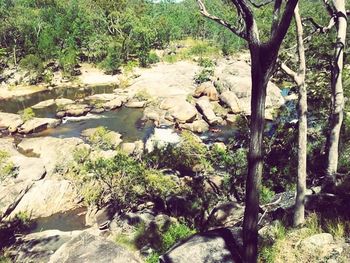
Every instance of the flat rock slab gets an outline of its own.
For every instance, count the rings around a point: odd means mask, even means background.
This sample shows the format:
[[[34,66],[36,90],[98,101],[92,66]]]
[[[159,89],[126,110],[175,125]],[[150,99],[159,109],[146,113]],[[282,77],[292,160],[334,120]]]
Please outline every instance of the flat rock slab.
[[[125,262],[132,263],[136,263],[140,262],[132,253],[128,251],[124,248],[118,245],[114,242],[106,240],[102,238],[91,234],[86,231],[74,237],[69,241],[60,247],[51,257],[49,263],[71,263],[75,262],[94,263],[121,263]]]
[[[141,69],[137,72],[140,76],[134,80],[134,83],[128,88],[136,92],[144,92],[148,94],[153,97],[162,97],[181,96],[185,98],[188,94],[193,93],[194,89],[195,89],[193,81],[194,77],[199,70],[198,64],[192,62],[186,61],[181,61],[171,64],[163,63],[159,63],[155,65],[149,69]]]
[[[37,132],[41,131],[47,128],[52,128],[58,126],[61,122],[62,121],[58,119],[48,118],[33,118],[33,119],[26,121],[19,129],[19,133],[26,134]]]
[[[48,262],[50,258],[62,245],[81,233],[83,231],[77,231],[65,232],[57,230],[49,230],[41,232],[34,233],[24,236],[18,239],[15,245],[9,249],[9,253],[14,255],[15,262]]]
[[[114,99],[117,98],[117,95],[112,93],[107,93],[103,94],[96,94],[86,97],[85,100],[100,101],[109,101]]]
[[[31,218],[47,217],[57,213],[68,211],[78,207],[77,203],[78,199],[77,194],[72,185],[69,181],[65,180],[57,181],[59,180],[50,180],[46,179],[34,183],[34,184],[22,198],[10,215],[11,218],[20,212],[28,212],[31,216]]]
[[[15,132],[19,126],[21,126],[24,122],[21,118],[21,116],[17,114],[10,113],[0,112],[0,129],[7,129],[11,132]]]
[[[17,146],[20,151],[24,153],[29,153],[38,156],[45,165],[47,171],[47,175],[50,176],[52,175],[57,167],[66,167],[73,159],[74,151],[82,147],[90,148],[88,145],[84,144],[83,140],[78,138],[63,138],[65,139],[50,137],[40,137],[34,138],[23,139]]]
[[[32,106],[31,108],[36,109],[41,109],[55,105],[55,101],[54,99],[50,99],[48,100],[42,101]]]

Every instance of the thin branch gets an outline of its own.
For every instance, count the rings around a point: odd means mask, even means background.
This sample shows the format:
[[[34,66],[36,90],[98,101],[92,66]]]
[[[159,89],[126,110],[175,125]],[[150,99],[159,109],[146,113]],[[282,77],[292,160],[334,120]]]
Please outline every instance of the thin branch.
[[[202,0],[197,0],[200,10],[200,13],[204,16],[220,24],[227,28],[235,34],[240,37],[244,39],[247,39],[247,37],[243,30],[238,30],[238,29],[226,21],[216,16],[210,14],[207,10]]]
[[[297,78],[297,73],[290,68],[284,63],[280,61],[278,61],[279,64],[281,69],[290,77],[294,80]]]
[[[317,23],[314,19],[310,17],[303,19],[303,22],[310,22],[314,28],[315,30],[311,33],[327,33],[336,23],[337,16],[333,16],[332,17],[329,22],[328,26],[323,26]]]
[[[271,38],[269,42],[269,46],[274,49],[279,48],[286,34],[290,24],[292,18],[294,13],[294,10],[298,2],[298,0],[288,0],[287,4],[286,2],[285,10],[280,20],[279,24]]]
[[[272,36],[275,32],[278,26],[279,19],[280,17],[280,13],[282,2],[282,0],[275,0],[273,16],[273,18],[271,26],[271,34]]]

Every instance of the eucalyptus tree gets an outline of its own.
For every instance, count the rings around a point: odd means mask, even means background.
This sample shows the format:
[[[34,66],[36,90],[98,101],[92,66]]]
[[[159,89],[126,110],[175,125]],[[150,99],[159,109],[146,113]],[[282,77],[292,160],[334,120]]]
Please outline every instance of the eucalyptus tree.
[[[281,44],[287,32],[292,19],[294,10],[299,0],[287,0],[284,5],[283,0],[268,0],[262,1],[240,0],[222,1],[228,6],[235,7],[238,17],[238,26],[232,23],[214,15],[208,12],[204,3],[202,0],[197,0],[202,15],[220,24],[228,29],[233,33],[246,41],[249,48],[251,59],[251,78],[252,86],[251,109],[251,117],[250,130],[251,134],[248,158],[248,173],[246,183],[246,195],[245,200],[246,204],[245,208],[243,228],[244,256],[245,262],[257,262],[258,248],[258,228],[259,200],[259,189],[261,184],[262,170],[263,165],[262,142],[264,127],[266,94],[268,82],[273,73]],[[253,9],[254,7],[258,8],[274,2],[270,36],[266,42],[260,41],[259,28],[256,21]]]
[[[293,222],[294,226],[297,226],[305,222],[305,204],[304,206],[306,189],[307,165],[307,93],[305,81],[306,69],[306,64],[304,43],[303,34],[303,27],[298,5],[297,5],[294,11],[294,15],[296,28],[296,35],[298,55],[298,69],[294,71],[284,63],[280,64],[283,71],[293,79],[298,88],[298,152],[297,186],[297,190]]]

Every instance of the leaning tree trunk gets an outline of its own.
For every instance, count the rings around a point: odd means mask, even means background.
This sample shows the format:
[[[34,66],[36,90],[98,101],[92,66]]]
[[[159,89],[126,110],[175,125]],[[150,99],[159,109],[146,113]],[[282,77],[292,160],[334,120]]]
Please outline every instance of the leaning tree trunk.
[[[248,159],[248,173],[246,182],[245,207],[243,227],[243,240],[245,245],[244,252],[245,262],[257,262],[258,250],[258,230],[259,198],[263,166],[263,159],[262,146],[264,127],[266,94],[267,86],[270,76],[267,72],[271,70],[261,66],[267,61],[262,56],[262,48],[251,45],[250,48],[252,65],[251,69],[252,79],[251,110],[250,133],[251,131]]]
[[[344,50],[346,38],[347,22],[345,4],[345,0],[333,0],[334,6],[337,12],[337,19],[336,23],[337,27],[337,39],[333,61],[332,66],[332,78],[331,82],[332,98],[332,104],[330,122],[330,126],[328,138],[328,154],[327,175],[331,177],[337,172],[338,164],[338,157],[340,132],[343,120],[344,98],[343,88],[342,81],[343,59]]]

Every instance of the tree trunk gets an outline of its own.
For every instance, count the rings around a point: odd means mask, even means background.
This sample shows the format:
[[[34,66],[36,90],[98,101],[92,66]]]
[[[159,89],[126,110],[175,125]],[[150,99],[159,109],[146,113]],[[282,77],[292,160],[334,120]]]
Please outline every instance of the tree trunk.
[[[299,69],[297,75],[295,75],[295,81],[297,84],[299,93],[298,108],[298,165],[297,188],[294,216],[293,222],[294,226],[297,226],[304,223],[305,219],[305,198],[306,188],[307,166],[307,94],[305,82],[306,69],[306,65],[305,52],[303,41],[303,30],[302,21],[299,12],[299,8],[297,4],[294,12],[295,16],[296,29],[297,33],[297,39],[299,62]]]
[[[344,101],[344,97],[342,81],[343,59],[344,50],[346,38],[347,21],[346,16],[345,4],[345,0],[334,0],[333,2],[338,15],[336,23],[337,27],[337,39],[333,61],[332,70],[331,91],[332,89],[332,104],[330,122],[330,126],[328,138],[328,154],[327,175],[331,177],[337,172],[338,164],[338,151],[340,134],[343,118]]]
[[[251,134],[248,159],[248,173],[246,183],[245,207],[243,229],[244,252],[245,262],[250,263],[257,262],[258,250],[258,231],[257,227],[258,223],[259,205],[259,197],[261,182],[263,164],[262,145],[263,133],[264,129],[265,109],[266,91],[269,78],[268,70],[263,69],[262,62],[265,62],[261,54],[261,47],[250,47],[252,65],[251,69],[252,79],[251,114],[250,128]]]

